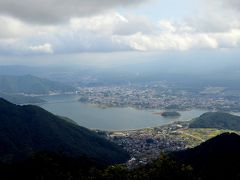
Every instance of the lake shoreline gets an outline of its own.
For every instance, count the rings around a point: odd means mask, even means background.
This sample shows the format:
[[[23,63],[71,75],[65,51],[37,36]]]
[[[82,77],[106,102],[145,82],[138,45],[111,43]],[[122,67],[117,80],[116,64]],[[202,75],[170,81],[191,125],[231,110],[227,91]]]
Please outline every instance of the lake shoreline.
[[[177,118],[165,118],[161,116],[154,114],[165,110],[157,109],[138,109],[131,107],[117,107],[103,108],[99,108],[98,105],[86,103],[82,103],[78,101],[79,96],[75,95],[70,96],[65,95],[61,96],[48,96],[43,98],[49,102],[38,104],[38,105],[48,111],[54,114],[70,118],[74,121],[79,125],[87,128],[95,130],[112,131],[123,131],[140,129],[156,127],[172,123],[178,121],[187,121],[193,118],[197,117],[207,111],[196,109],[184,111],[181,111],[181,117]]]

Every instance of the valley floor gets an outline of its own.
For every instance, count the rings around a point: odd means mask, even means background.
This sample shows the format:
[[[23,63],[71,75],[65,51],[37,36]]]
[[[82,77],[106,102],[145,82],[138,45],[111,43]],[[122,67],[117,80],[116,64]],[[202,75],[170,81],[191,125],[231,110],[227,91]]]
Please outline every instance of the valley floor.
[[[108,139],[123,147],[126,151],[130,154],[131,158],[127,163],[128,167],[132,168],[136,167],[140,165],[144,165],[151,162],[159,157],[161,153],[166,153],[174,151],[184,150],[185,149],[194,147],[209,139],[218,135],[225,132],[229,132],[229,130],[209,129],[193,129],[188,127],[189,123],[187,122],[176,122],[171,124],[152,128],[148,128],[135,130],[121,131],[112,131],[101,133]],[[240,132],[235,132],[239,134]]]

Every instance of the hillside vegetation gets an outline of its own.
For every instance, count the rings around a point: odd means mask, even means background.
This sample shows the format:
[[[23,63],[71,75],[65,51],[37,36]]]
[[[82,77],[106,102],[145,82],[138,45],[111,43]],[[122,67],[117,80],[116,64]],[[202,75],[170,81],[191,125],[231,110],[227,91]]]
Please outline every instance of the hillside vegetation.
[[[225,129],[239,131],[240,131],[240,116],[236,116],[228,113],[220,112],[207,112],[192,121],[189,126],[191,128],[208,128]]]
[[[128,154],[116,145],[99,136],[95,132],[79,126],[68,120],[68,121],[61,117],[56,116],[39,107],[30,105],[24,106],[20,106],[12,104],[0,98],[0,146],[1,144],[0,153],[0,161],[7,162],[17,161],[28,157],[35,153],[43,151],[52,152],[66,155],[72,157],[77,157],[84,156],[98,160],[105,163],[118,163],[125,162],[128,158]]]

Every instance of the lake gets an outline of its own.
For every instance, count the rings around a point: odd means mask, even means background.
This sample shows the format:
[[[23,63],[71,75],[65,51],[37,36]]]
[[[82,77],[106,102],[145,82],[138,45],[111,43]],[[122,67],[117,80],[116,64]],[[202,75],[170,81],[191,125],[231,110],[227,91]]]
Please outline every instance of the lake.
[[[60,95],[56,96],[47,96],[41,97],[49,102],[39,105],[43,108],[57,115],[68,117],[75,121],[80,125],[91,129],[110,130],[124,130],[145,128],[158,126],[171,123],[175,121],[185,121],[197,117],[207,111],[196,109],[188,111],[180,111],[181,115],[179,118],[165,118],[160,115],[154,113],[162,111],[160,110],[140,110],[133,108],[129,107],[119,108],[100,108],[96,105],[89,104],[85,104],[78,101],[79,97],[78,95]]]

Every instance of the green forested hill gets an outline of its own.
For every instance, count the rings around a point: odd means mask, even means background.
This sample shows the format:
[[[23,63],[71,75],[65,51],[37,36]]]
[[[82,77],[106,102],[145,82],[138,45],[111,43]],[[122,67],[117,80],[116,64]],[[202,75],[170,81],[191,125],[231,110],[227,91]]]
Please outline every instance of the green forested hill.
[[[115,163],[124,162],[128,159],[128,155],[120,147],[100,137],[95,133],[87,129],[67,121],[48,112],[39,107],[30,105],[24,106],[20,106],[12,104],[0,98],[0,160],[3,162],[10,162],[14,160],[23,159],[29,156],[33,153],[44,151],[64,154],[71,157],[75,157],[84,156],[100,160],[107,163]]]
[[[240,131],[240,116],[236,116],[228,113],[220,112],[207,112],[192,121],[189,126],[191,128],[211,128],[224,129]]]
[[[65,92],[72,91],[76,90],[74,88],[64,84],[57,82],[44,79],[29,75],[21,76],[10,76],[0,75],[0,92],[9,93],[17,93],[36,94],[46,94],[50,92],[50,91],[54,91]]]

